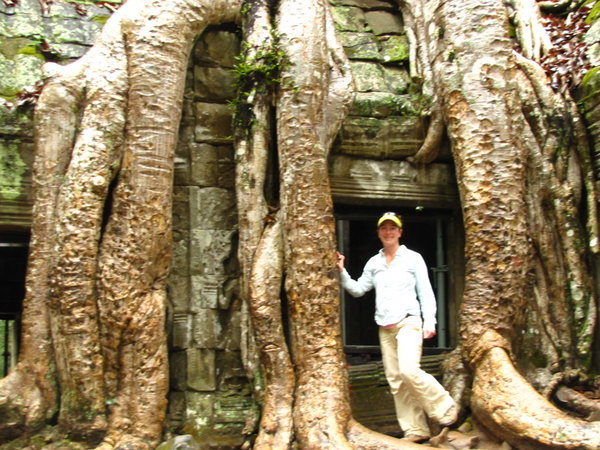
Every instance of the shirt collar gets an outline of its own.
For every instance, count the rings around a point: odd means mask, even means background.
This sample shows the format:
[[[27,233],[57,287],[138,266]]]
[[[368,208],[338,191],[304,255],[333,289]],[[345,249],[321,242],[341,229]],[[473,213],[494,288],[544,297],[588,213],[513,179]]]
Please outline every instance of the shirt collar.
[[[401,244],[397,250],[395,256],[397,256],[401,254],[406,248],[404,244]],[[384,250],[382,247],[379,251],[379,255],[384,256]]]

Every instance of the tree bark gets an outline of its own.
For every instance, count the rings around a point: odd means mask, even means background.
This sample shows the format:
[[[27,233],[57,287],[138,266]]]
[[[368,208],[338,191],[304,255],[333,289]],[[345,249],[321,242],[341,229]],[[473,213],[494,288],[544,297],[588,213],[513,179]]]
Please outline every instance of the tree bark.
[[[427,48],[437,95],[442,101],[442,110],[452,145],[464,218],[466,238],[466,280],[460,318],[460,336],[464,361],[473,374],[471,405],[475,416],[501,437],[519,448],[551,447],[556,448],[596,448],[599,435],[594,425],[591,431],[553,407],[529,386],[514,367],[522,353],[522,333],[531,328],[543,335],[543,357],[553,371],[565,370],[589,359],[590,339],[595,320],[595,298],[585,254],[597,250],[584,244],[595,240],[593,225],[589,228],[588,240],[580,221],[579,186],[588,173],[585,143],[573,124],[580,121],[567,101],[552,92],[532,61],[514,53],[508,33],[508,19],[504,3],[494,0],[480,2],[451,0],[443,2],[402,1],[403,10],[422,11],[431,45]],[[527,40],[526,54],[533,58],[544,48],[538,35]],[[586,179],[587,194],[595,216],[596,192]],[[528,11],[531,20],[536,14],[521,3],[519,9]],[[526,421],[534,416],[537,424],[532,426]],[[564,433],[552,433],[558,426]],[[519,23],[526,27],[521,14]]]
[[[37,119],[36,201],[24,317],[23,349],[17,369],[0,383],[3,416],[10,417],[1,430],[5,435],[35,430],[59,408],[59,425],[63,431],[94,441],[106,433],[104,448],[127,446],[152,449],[159,441],[164,420],[167,388],[166,338],[164,332],[165,282],[170,256],[170,233],[173,156],[177,137],[187,59],[195,36],[210,23],[234,20],[240,8],[239,2],[145,1],[130,0],[108,21],[97,44],[80,61],[63,68],[55,67],[55,75],[39,101]],[[107,425],[106,404],[112,404]]]
[[[339,288],[335,268],[335,230],[328,174],[327,158],[333,139],[349,105],[351,80],[348,67],[340,65],[346,60],[334,38],[329,9],[322,0],[285,0],[280,3],[277,24],[283,50],[289,59],[289,65],[284,68],[277,106],[277,131],[281,181],[281,203],[284,220],[284,234],[286,274],[285,285],[291,320],[291,344],[297,379],[294,412],[295,427],[298,441],[304,448],[350,448],[346,435],[350,412],[339,312]]]

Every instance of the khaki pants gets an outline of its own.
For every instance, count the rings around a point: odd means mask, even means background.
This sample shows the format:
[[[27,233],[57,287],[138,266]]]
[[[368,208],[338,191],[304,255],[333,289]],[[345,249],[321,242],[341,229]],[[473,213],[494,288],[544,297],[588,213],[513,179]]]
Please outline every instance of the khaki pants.
[[[385,373],[393,395],[398,422],[405,435],[410,434],[430,437],[431,433],[426,419],[426,415],[435,420],[439,420],[454,403],[449,394],[434,377],[421,369],[420,362],[422,351],[422,321],[420,317],[414,316],[408,316],[391,328],[379,328],[379,336]]]

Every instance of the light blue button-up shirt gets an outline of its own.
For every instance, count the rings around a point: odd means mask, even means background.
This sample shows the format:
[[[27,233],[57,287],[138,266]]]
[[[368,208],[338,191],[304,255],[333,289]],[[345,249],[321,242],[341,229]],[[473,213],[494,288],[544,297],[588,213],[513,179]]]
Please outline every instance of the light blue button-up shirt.
[[[374,256],[367,261],[362,274],[357,280],[353,280],[345,269],[341,274],[342,285],[353,297],[359,297],[375,287],[376,294],[376,303],[375,320],[378,325],[383,326],[397,323],[408,315],[415,315],[423,317],[423,329],[429,331],[435,331],[436,319],[436,303],[435,298],[428,275],[427,267],[421,255],[401,245],[391,263],[388,266],[382,249]]]

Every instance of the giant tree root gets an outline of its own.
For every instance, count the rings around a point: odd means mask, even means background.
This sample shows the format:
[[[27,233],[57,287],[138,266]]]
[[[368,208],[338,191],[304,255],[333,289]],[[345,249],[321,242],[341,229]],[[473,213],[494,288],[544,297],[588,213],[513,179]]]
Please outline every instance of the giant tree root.
[[[566,409],[571,410],[582,416],[588,421],[600,421],[600,401],[591,399],[587,397],[583,394],[575,390],[562,385],[557,390],[554,397],[560,402],[561,406],[565,405]]]
[[[348,425],[347,439],[355,448],[359,448],[362,450],[407,449],[422,449],[435,448],[406,441],[382,434],[369,429],[353,419],[351,419]]]
[[[517,371],[513,365],[507,352],[502,348],[494,347],[484,355],[475,367],[471,405],[473,413],[489,430],[512,445],[520,449],[600,449],[600,422],[588,422],[567,416],[538,393]]]

